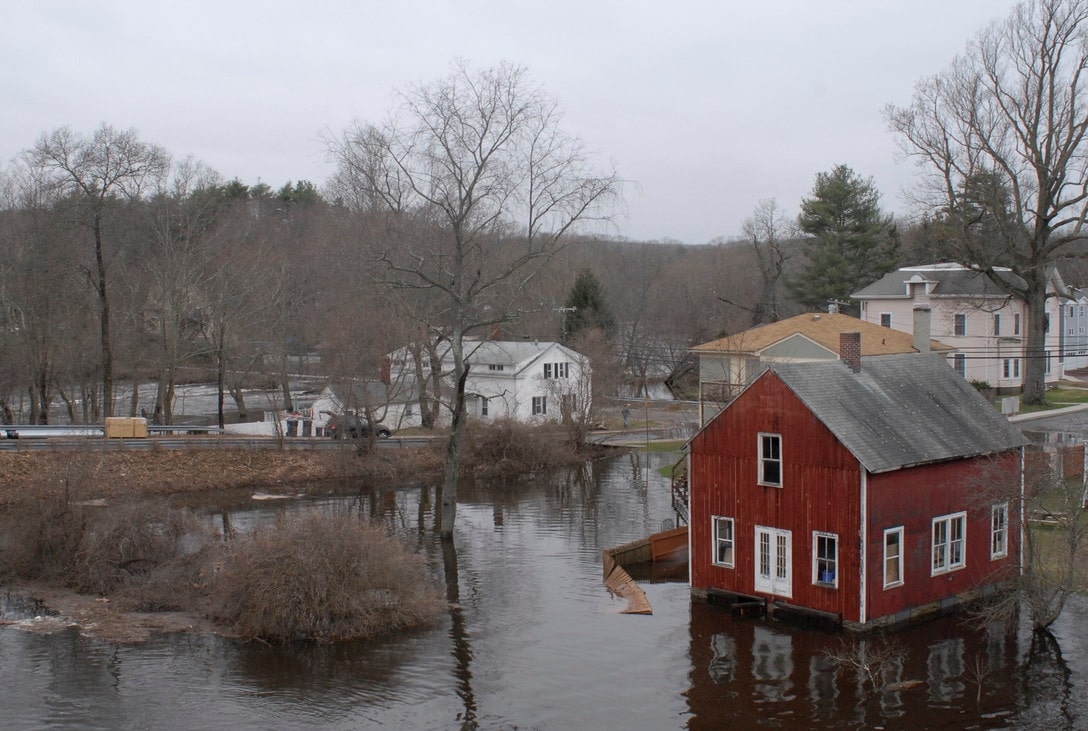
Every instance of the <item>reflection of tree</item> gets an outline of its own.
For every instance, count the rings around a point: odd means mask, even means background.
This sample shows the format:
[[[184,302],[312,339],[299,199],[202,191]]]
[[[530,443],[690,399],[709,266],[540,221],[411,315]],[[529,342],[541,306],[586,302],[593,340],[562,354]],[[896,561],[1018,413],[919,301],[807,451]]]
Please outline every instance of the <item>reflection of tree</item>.
[[[451,619],[450,636],[453,642],[452,654],[456,661],[455,674],[458,682],[457,692],[464,705],[464,713],[459,715],[462,729],[475,729],[479,728],[476,716],[476,703],[472,686],[472,673],[470,667],[473,655],[466,628],[463,610],[460,604],[458,567],[456,549],[452,540],[441,540],[446,591]]]
[[[1075,728],[1073,705],[1073,686],[1072,672],[1064,658],[1059,642],[1049,630],[1038,629],[1031,632],[1029,643],[1022,667],[1021,679],[1022,705],[1032,714],[1028,720],[1054,728]]]

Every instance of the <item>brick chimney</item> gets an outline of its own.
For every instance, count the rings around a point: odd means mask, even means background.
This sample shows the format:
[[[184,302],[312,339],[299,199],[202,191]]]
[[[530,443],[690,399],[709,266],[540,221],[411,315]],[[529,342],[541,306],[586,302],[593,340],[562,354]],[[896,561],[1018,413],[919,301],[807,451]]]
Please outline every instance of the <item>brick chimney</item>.
[[[854,373],[860,372],[861,368],[861,336],[860,332],[840,332],[840,359],[851,368]]]
[[[920,353],[926,353],[930,351],[931,326],[931,311],[928,305],[920,304],[922,305],[915,305],[913,311],[913,347]]]

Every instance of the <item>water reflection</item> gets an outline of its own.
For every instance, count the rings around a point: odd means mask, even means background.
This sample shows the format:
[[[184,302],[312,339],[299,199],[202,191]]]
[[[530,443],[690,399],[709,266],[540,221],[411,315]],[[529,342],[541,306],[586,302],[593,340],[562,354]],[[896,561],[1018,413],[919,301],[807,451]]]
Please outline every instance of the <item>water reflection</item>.
[[[675,457],[651,454],[604,460],[558,475],[461,487],[456,541],[443,544],[433,534],[434,490],[347,490],[323,498],[257,503],[233,497],[221,506],[205,504],[210,519],[228,530],[243,531],[293,509],[348,511],[389,526],[427,556],[451,606],[437,627],[373,643],[278,648],[195,636],[165,637],[143,646],[114,646],[68,632],[45,636],[0,627],[0,669],[6,725],[15,728],[407,728],[420,729],[565,728],[689,729],[749,728],[1088,728],[1087,701],[1077,690],[1088,686],[1088,602],[1073,601],[1050,639],[1013,628],[972,629],[953,617],[895,633],[903,649],[880,668],[880,691],[863,671],[832,663],[825,651],[841,646],[840,636],[761,620],[734,620],[724,608],[691,602],[686,584],[647,571],[638,576],[656,612],[651,616],[620,615],[624,603],[608,595],[601,582],[600,551],[658,530],[672,518],[668,482],[656,472]],[[865,639],[875,651],[882,639]]]

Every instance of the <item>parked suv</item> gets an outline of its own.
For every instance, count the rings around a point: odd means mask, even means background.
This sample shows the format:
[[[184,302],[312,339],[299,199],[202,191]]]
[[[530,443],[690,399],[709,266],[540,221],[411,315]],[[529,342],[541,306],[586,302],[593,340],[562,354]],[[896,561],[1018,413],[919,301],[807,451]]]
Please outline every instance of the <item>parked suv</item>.
[[[326,426],[326,430],[330,438],[335,439],[349,438],[354,439],[371,437],[371,425],[365,417],[359,417],[351,415],[338,414],[332,416]],[[374,427],[374,433],[377,438],[384,439],[392,436],[392,430],[380,423]]]

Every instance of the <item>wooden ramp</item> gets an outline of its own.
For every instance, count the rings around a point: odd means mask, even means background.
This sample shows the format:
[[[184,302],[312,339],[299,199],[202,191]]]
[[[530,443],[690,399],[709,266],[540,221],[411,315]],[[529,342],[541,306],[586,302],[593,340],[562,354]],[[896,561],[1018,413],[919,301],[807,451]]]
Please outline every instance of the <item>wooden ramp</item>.
[[[686,526],[652,535],[647,538],[603,551],[602,557],[605,586],[614,594],[627,600],[627,607],[620,613],[633,614],[652,614],[652,609],[645,593],[624,569],[623,564],[629,564],[686,559],[688,530]]]

